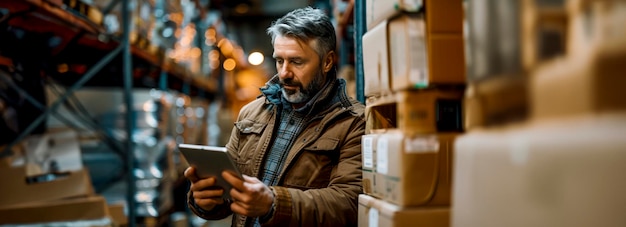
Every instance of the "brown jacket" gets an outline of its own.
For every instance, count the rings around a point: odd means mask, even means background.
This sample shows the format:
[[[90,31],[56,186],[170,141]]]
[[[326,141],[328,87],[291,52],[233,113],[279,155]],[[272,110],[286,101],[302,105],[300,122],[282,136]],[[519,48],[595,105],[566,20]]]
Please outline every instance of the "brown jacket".
[[[357,197],[362,192],[361,179],[361,137],[364,133],[365,124],[364,117],[364,106],[356,100],[347,97],[345,90],[345,81],[338,79],[333,89],[325,89],[326,94],[320,98],[324,102],[314,118],[299,135],[290,150],[279,179],[279,186],[271,186],[275,196],[275,213],[263,226],[357,226]],[[243,174],[260,177],[265,155],[271,147],[270,143],[276,124],[276,108],[265,95],[243,107],[237,120],[227,147]],[[221,206],[222,212],[211,212],[212,215],[200,214],[201,217],[208,219],[224,218],[231,213],[227,206]],[[251,226],[253,219],[235,214],[233,218],[233,226]]]

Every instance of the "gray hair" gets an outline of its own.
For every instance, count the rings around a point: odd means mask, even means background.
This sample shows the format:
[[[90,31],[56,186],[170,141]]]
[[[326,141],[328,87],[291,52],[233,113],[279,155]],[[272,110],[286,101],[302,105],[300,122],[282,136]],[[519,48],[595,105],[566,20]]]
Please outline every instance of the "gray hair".
[[[272,44],[274,44],[275,38],[278,36],[292,37],[307,42],[311,40],[316,40],[316,45],[314,48],[321,59],[328,52],[336,50],[336,36],[334,28],[329,18],[322,10],[309,7],[294,10],[273,22],[271,26],[267,30],[267,34],[271,36]]]

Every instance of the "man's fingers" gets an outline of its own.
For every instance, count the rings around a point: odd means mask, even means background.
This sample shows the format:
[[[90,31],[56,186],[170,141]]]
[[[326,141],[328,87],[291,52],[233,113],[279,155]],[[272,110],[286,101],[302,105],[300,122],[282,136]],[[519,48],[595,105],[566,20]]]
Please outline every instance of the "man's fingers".
[[[188,167],[184,172],[184,176],[189,179],[192,183],[194,183],[199,180],[199,179],[196,174],[196,171],[194,167]]]
[[[244,183],[242,179],[241,179],[233,173],[229,171],[223,171],[222,173],[222,177],[230,184],[234,187],[233,188],[239,191],[246,191],[246,190],[243,183]]]
[[[194,199],[194,201],[197,205],[206,210],[210,210],[213,209],[214,206],[225,203],[223,199],[218,199],[208,198],[206,199]]]
[[[244,174],[243,176],[245,181],[248,182],[257,183],[255,182],[260,182],[260,180],[259,180],[255,177],[248,176]]]
[[[197,199],[212,198],[221,198],[222,194],[223,196],[224,190],[222,189],[216,189],[218,188],[210,190],[194,191],[193,193],[193,197]]]
[[[207,177],[209,178],[201,179],[191,183],[190,190],[195,191],[205,190],[211,187],[215,186],[216,180],[214,177]]]

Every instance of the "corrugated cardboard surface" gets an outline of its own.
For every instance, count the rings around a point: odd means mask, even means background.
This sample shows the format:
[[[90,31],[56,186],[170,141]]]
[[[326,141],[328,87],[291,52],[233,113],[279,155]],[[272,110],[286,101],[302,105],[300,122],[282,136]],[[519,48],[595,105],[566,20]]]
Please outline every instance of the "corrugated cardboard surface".
[[[389,21],[388,28],[388,38],[391,86],[393,91],[426,87],[433,84],[465,84],[465,74],[464,42],[462,33],[426,33],[426,29],[424,19],[419,16],[409,15],[403,15]]]
[[[386,202],[367,195],[363,194],[359,195],[358,218],[358,227],[396,227],[417,226],[440,227],[445,227],[449,226],[450,220],[450,211],[449,207],[423,207],[403,208]]]
[[[379,180],[376,187],[382,194],[381,198],[392,203],[403,207],[412,206],[434,206],[449,205],[452,179],[453,142],[458,133],[416,134],[406,134],[396,130],[387,132],[378,138],[377,161],[376,173]]]
[[[362,36],[363,45],[364,88],[364,95],[367,97],[379,95],[383,93],[389,93],[390,89],[389,70],[389,63],[387,33],[387,21],[383,21],[370,31],[369,31]]]
[[[626,182],[624,178],[626,158],[626,112],[620,112],[548,119],[503,127],[472,131],[456,139],[455,147],[452,222],[453,226],[472,227],[497,226],[517,227],[538,226],[565,226],[572,227],[595,226],[626,226],[626,195]]]
[[[94,193],[88,171],[84,169],[79,171],[66,172],[70,174],[51,181],[27,184],[26,167],[16,167],[14,168],[8,168],[0,169],[0,179],[2,179],[2,185],[0,188],[0,207],[23,203],[40,201],[42,202],[71,197],[91,195]]]
[[[458,0],[425,0],[426,14],[426,18],[429,34],[438,33],[463,33],[463,21],[464,19],[463,2]]]
[[[0,207],[0,224],[24,224],[31,223],[54,222],[68,221],[89,220],[108,218],[109,215],[106,200],[100,196],[91,196],[68,199],[63,199],[51,201],[26,203],[12,206]]]

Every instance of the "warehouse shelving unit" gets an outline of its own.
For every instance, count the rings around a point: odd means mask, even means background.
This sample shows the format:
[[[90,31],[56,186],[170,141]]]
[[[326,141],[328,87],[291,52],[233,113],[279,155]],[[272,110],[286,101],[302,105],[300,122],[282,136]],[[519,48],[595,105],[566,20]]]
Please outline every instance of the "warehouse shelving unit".
[[[42,112],[28,127],[19,130],[19,135],[0,152],[0,157],[11,155],[11,148],[29,135],[51,115],[56,116],[55,112],[61,104],[70,98],[73,93],[84,86],[94,85],[112,87],[123,87],[126,110],[133,110],[133,100],[132,89],[136,87],[143,88],[155,88],[177,90],[189,95],[210,96],[218,90],[214,78],[205,78],[195,75],[188,70],[165,57],[163,49],[149,50],[137,44],[131,44],[130,25],[129,0],[113,0],[108,8],[112,8],[116,3],[121,5],[123,32],[118,36],[106,33],[103,27],[86,15],[69,8],[59,0],[22,0],[18,1],[1,1],[0,7],[3,11],[0,15],[0,28],[11,28],[18,32],[17,36],[27,33],[41,34],[48,37],[47,44],[50,48],[39,53],[26,53],[32,55],[40,55],[45,57],[47,62],[52,64],[42,66],[40,71],[62,84],[68,86],[66,93],[61,95],[56,101],[46,108],[46,104],[31,96],[29,91],[10,81],[12,71],[17,70],[10,56],[0,56],[0,78],[29,102]],[[122,149],[128,151],[119,153],[125,161],[127,181],[127,202],[129,211],[135,211],[135,179],[132,173],[134,160],[132,133],[135,127],[134,122],[135,117],[133,111],[126,111],[126,140]],[[128,212],[128,226],[135,226],[135,212]],[[12,42],[8,36],[3,37],[1,42]]]

